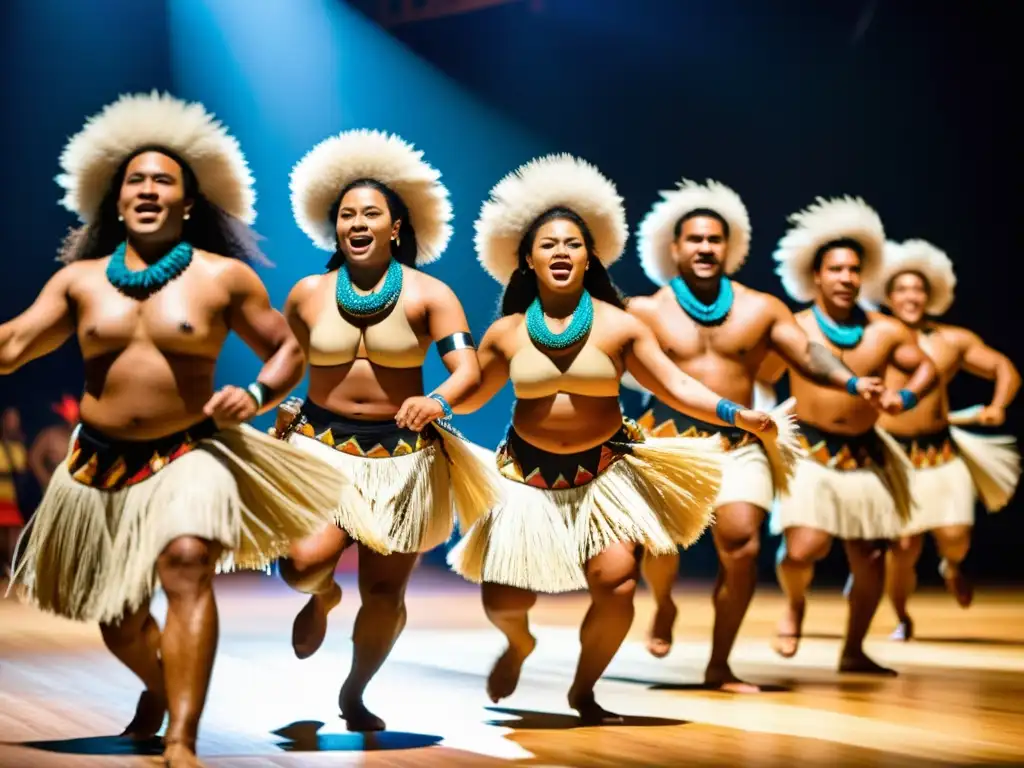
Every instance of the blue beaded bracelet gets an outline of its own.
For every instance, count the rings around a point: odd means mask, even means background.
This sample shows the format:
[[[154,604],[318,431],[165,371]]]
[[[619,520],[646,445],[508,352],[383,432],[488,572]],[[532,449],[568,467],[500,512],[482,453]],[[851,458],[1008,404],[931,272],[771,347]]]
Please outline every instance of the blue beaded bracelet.
[[[443,410],[444,415],[443,418],[450,420],[454,415],[451,406],[445,398],[439,394],[433,393],[428,396],[429,398],[434,400],[440,404]]]
[[[918,398],[915,393],[908,389],[902,389],[898,391],[902,401],[904,411],[908,411],[914,408],[918,403]]]
[[[735,425],[736,417],[740,410],[742,410],[742,406],[724,398],[721,398],[716,405],[716,415],[722,421],[730,425]]]
[[[853,375],[846,383],[845,387],[848,393],[856,397],[859,394],[857,390],[857,385],[859,381],[859,377]]]

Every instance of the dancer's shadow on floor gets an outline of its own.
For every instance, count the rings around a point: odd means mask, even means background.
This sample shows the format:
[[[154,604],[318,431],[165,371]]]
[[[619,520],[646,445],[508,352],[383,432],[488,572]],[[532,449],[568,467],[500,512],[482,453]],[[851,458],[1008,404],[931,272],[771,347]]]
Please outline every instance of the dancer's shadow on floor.
[[[93,736],[78,738],[10,743],[11,746],[19,746],[59,754],[110,756],[158,756],[163,754],[164,746],[159,736],[145,741],[137,741],[119,736]]]
[[[297,721],[272,732],[286,740],[275,745],[287,752],[372,751],[387,751],[417,749],[436,745],[442,740],[442,736],[394,731],[385,731],[370,733],[334,733],[320,734],[320,730],[325,724],[319,721]]]
[[[741,694],[707,685],[702,682],[684,683],[671,683],[653,680],[646,680],[630,677],[606,676],[601,679],[644,686],[651,690],[664,691],[717,692],[738,695],[758,695],[756,694]],[[793,691],[791,687],[777,684],[755,683],[760,689],[760,693],[783,693]]]
[[[487,721],[488,725],[519,730],[562,730],[594,726],[587,726],[575,715],[564,714],[498,707],[486,707],[487,711],[502,715],[510,715],[518,719],[498,719]],[[632,716],[624,715],[622,723],[599,726],[606,728],[637,727],[659,727],[690,724],[686,721],[675,719],[641,716]]]

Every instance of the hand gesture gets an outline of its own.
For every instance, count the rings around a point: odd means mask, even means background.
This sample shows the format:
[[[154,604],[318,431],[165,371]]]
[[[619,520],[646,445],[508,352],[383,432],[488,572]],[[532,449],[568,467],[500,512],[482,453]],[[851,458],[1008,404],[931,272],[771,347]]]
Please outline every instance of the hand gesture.
[[[245,390],[239,387],[229,385],[216,392],[205,405],[203,410],[206,416],[213,418],[219,428],[234,426],[250,419],[257,415],[257,406],[254,398]]]
[[[1001,426],[1005,421],[1006,416],[1004,407],[994,405],[989,405],[982,409],[977,415],[976,420],[978,424],[990,426]]]
[[[422,431],[428,424],[444,416],[444,410],[442,406],[436,399],[425,396],[414,396],[405,400],[395,417],[396,424],[401,428],[407,428],[417,432]]]
[[[735,425],[746,431],[757,434],[768,433],[778,428],[768,412],[758,411],[748,409],[744,409],[737,412]]]

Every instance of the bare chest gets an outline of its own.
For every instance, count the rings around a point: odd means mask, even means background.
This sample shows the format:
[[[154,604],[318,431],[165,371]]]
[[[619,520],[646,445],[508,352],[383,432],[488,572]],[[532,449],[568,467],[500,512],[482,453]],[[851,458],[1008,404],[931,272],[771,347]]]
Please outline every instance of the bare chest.
[[[103,275],[83,286],[75,295],[78,312],[78,338],[85,356],[114,351],[139,342],[147,343],[167,352],[187,354],[199,353],[222,343],[228,332],[227,320],[228,298],[225,292],[212,285],[203,285],[202,276],[198,273],[183,275],[144,300],[139,300],[125,296],[107,282]]]
[[[805,312],[797,316],[798,322],[807,334],[810,341],[819,343],[827,348],[855,374],[862,376],[882,374],[889,361],[892,347],[884,334],[870,324],[865,327],[864,334],[859,344],[853,348],[845,349],[833,344],[822,331],[811,313]]]
[[[656,331],[661,345],[668,355],[680,362],[706,357],[714,357],[733,362],[745,364],[757,364],[767,352],[769,338],[770,319],[752,307],[743,305],[734,306],[723,323],[716,325],[702,325],[693,320],[675,303],[664,302],[658,315]]]

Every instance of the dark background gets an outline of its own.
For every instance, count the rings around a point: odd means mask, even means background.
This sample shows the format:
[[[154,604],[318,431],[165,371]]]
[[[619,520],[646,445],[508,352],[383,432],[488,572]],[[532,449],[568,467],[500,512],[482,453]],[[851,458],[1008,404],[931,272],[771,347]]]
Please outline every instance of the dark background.
[[[958,269],[957,300],[946,319],[974,330],[1019,362],[1023,348],[1017,331],[1017,221],[1021,194],[1019,49],[1011,2],[914,2],[853,0],[545,0],[499,4],[493,8],[395,27],[387,33],[479,103],[496,126],[491,143],[480,137],[481,119],[368,53],[347,58],[345,120],[359,124],[360,102],[383,102],[400,115],[403,136],[428,147],[428,159],[444,171],[457,207],[457,239],[437,273],[457,287],[478,338],[491,319],[498,288],[470,262],[471,221],[487,188],[508,170],[542,152],[569,151],[593,162],[615,181],[626,200],[632,231],[662,190],[681,177],[718,179],[740,192],[752,215],[754,243],[740,281],[782,295],[770,256],[790,214],[821,196],[859,194],[880,212],[890,239],[925,238],[947,251]],[[179,81],[185,60],[201,70],[194,78],[223,76],[220,70],[192,60],[220,40],[215,26],[190,37],[185,2],[15,0],[3,4],[0,38],[0,98],[4,104],[2,182],[5,280],[0,281],[0,320],[23,310],[56,267],[51,258],[72,217],[56,205],[60,191],[52,181],[60,149],[85,118],[120,93],[161,88],[195,98],[196,85]],[[53,419],[49,404],[81,389],[81,364],[74,343],[0,381],[0,406],[18,404],[30,435]],[[981,581],[1020,582],[1024,577],[1018,553],[1024,530],[1018,499],[997,516],[981,512],[968,568]],[[238,84],[202,99],[217,113],[246,110],[253,122],[238,129],[239,117],[226,119],[248,151],[258,136],[287,168],[302,151],[284,146],[265,104],[250,103]],[[261,186],[261,220],[272,205],[280,227],[296,230],[285,207],[283,171],[266,172],[253,160],[257,178],[272,180],[277,197]],[[507,421],[507,398],[471,422],[470,438],[494,445]],[[652,290],[637,264],[632,242],[612,275],[628,295]],[[988,401],[991,386],[962,376],[951,387],[954,408]],[[707,536],[682,562],[688,576],[711,576],[714,554]],[[325,87],[314,68],[288,84],[295,98],[322,99]],[[846,574],[838,550],[822,570],[822,579],[841,580]],[[281,271],[267,280],[276,303],[282,300],[291,276]],[[460,152],[487,171],[477,178],[454,166]],[[1021,434],[1021,409],[1014,407],[1002,432]],[[761,575],[770,576],[774,542],[765,539]],[[246,4],[224,0],[209,14],[224,23],[223,8],[245,9]],[[922,578],[934,584],[934,551],[927,551]],[[368,37],[370,23],[350,19],[341,24]],[[432,128],[423,136],[408,135],[420,118]],[[353,2],[372,15],[380,3]],[[307,274],[321,265],[307,260],[298,270]],[[303,150],[327,133],[303,137]],[[292,39],[295,55],[302,55],[303,39]],[[631,394],[623,395],[627,408],[637,407]]]

